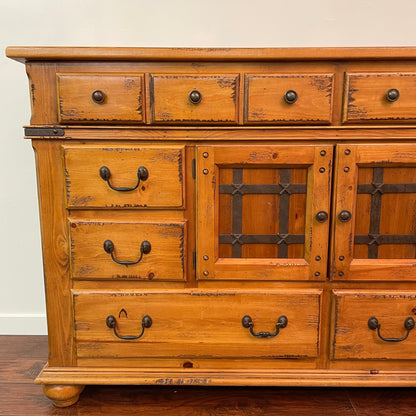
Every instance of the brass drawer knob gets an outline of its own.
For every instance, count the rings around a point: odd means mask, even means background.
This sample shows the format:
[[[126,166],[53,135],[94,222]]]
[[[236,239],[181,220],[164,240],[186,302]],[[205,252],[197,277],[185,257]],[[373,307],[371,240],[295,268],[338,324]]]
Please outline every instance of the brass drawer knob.
[[[114,243],[110,240],[105,240],[104,244],[103,245],[104,251],[109,254],[110,254],[113,261],[119,264],[126,265],[133,265],[139,263],[142,259],[144,254],[149,254],[151,250],[151,244],[149,241],[145,240],[141,243],[140,248],[140,255],[138,259],[138,260],[131,261],[123,260],[119,260],[115,258],[113,253],[114,251]]]
[[[141,325],[142,327],[142,331],[137,335],[121,335],[118,333],[116,328],[117,324],[116,319],[113,315],[109,315],[106,319],[106,324],[108,328],[113,329],[114,333],[118,338],[126,340],[133,340],[141,338],[146,328],[150,328],[152,325],[152,318],[148,315],[143,316]]]
[[[275,328],[276,328],[274,333],[266,332],[261,332],[255,333],[253,327],[254,329],[254,325],[250,316],[249,315],[245,315],[242,319],[242,324],[244,328],[249,328],[250,333],[255,337],[262,338],[271,338],[275,337],[279,334],[280,330],[286,327],[288,323],[288,318],[284,315],[280,316],[277,321]]]
[[[99,90],[95,90],[92,94],[92,100],[96,103],[98,104],[102,104],[104,101],[106,97],[103,91]]]
[[[400,93],[398,89],[392,88],[393,89],[389,89],[386,94],[386,98],[389,102],[393,102],[398,100],[400,96]]]
[[[149,173],[147,169],[147,168],[142,166],[138,168],[137,174],[138,180],[135,186],[131,187],[114,187],[110,182],[111,173],[110,169],[106,166],[102,166],[99,172],[100,176],[103,180],[107,182],[110,188],[116,191],[122,192],[131,191],[137,189],[141,181],[144,181],[148,179]]]
[[[288,90],[284,95],[284,100],[289,104],[293,104],[297,101],[298,97],[298,95],[296,91],[292,90]]]
[[[413,318],[412,317],[408,317],[406,318],[404,323],[404,327],[407,332],[402,338],[385,338],[380,334],[380,330],[381,326],[376,317],[371,317],[368,321],[368,327],[372,330],[377,330],[377,334],[379,338],[383,341],[388,342],[399,342],[404,341],[408,337],[410,332],[415,326],[415,322]]]
[[[202,94],[197,90],[192,90],[189,94],[189,99],[192,104],[198,104],[202,99]]]

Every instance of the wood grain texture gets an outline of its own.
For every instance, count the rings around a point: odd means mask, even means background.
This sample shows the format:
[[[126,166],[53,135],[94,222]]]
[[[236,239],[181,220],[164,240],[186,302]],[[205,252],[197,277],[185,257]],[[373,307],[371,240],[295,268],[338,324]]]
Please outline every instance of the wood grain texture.
[[[142,147],[132,146],[109,147],[105,146],[95,147],[73,147],[67,146],[64,148],[66,181],[68,207],[147,208],[182,207],[184,202],[183,189],[185,160],[183,147],[158,147],[146,146]],[[101,166],[107,166],[111,172],[110,183],[113,187],[134,187],[138,181],[138,170],[142,165],[148,170],[148,179],[140,181],[139,186],[135,190],[124,192],[111,189],[109,185],[100,175]]]
[[[386,338],[402,338],[407,333],[403,323],[408,316],[415,319],[416,311],[416,292],[406,292],[390,291],[386,292],[378,291],[358,290],[360,291],[334,291],[335,312],[334,335],[332,347],[332,354],[334,359],[416,359],[415,349],[416,341],[415,333],[411,330],[407,339],[400,342],[386,342],[379,338],[376,330],[371,330],[368,326],[368,320],[372,317],[376,317],[381,325],[380,334]]]
[[[69,249],[70,244],[66,219],[64,177],[62,166],[61,143],[57,141],[33,141],[33,146],[35,150],[36,160],[39,202],[41,226],[46,295],[50,355],[48,360],[51,365],[65,366],[74,364],[74,347],[72,309],[72,301],[70,291],[71,286],[69,275],[70,268]]]
[[[265,123],[272,122],[278,124],[331,124],[332,110],[333,74],[298,74],[258,75],[250,74],[245,77],[246,92],[246,113],[245,120],[249,123]],[[286,92],[291,90],[297,93],[297,100],[293,103],[287,103],[284,98]]]
[[[59,119],[61,123],[115,123],[143,122],[144,107],[143,88],[143,76],[136,74],[93,74],[89,75],[71,74],[57,74],[57,79],[59,114]],[[98,90],[104,94],[104,100],[100,103],[96,103],[92,98],[93,92]]]
[[[277,61],[300,60],[312,61],[323,60],[406,60],[416,60],[416,48],[412,47],[356,47],[336,48],[332,47],[320,48],[177,48],[101,47],[45,47],[11,46],[6,49],[7,56],[22,62],[36,60],[70,61],[72,60],[121,61],[192,61],[196,60],[207,61]]]
[[[412,345],[412,337],[397,345],[405,351],[399,355],[392,345],[384,357],[373,338],[363,345],[370,330],[364,331],[360,322],[371,311],[380,315],[382,332],[396,337],[395,315],[402,319],[410,301],[394,293],[416,293],[414,232],[416,152],[413,98],[416,48],[268,49],[12,48],[7,51],[10,57],[27,61],[33,118],[31,124],[37,159],[51,359],[38,378],[63,406],[75,400],[79,390],[70,386],[96,383],[279,386],[415,386],[416,358],[406,345]],[[103,239],[114,239],[116,260],[136,260],[143,235],[155,242],[154,251],[145,256],[133,278],[116,278],[118,265],[103,249]],[[289,324],[274,338],[254,338],[241,323],[242,314],[252,314],[255,331],[272,332],[277,318],[273,312],[279,305],[290,311]],[[71,110],[60,125],[56,75],[73,86],[63,92],[75,109],[90,112],[90,126],[83,123]],[[120,339],[104,323],[111,307],[121,334],[138,334],[144,305],[155,320],[136,343]],[[133,187],[137,182],[139,166],[146,166],[150,175],[135,190],[115,191],[99,175],[101,166],[108,166],[114,187]],[[376,205],[363,191],[379,185],[382,169],[384,183],[405,189],[402,193],[383,192]],[[105,88],[106,99],[92,115],[91,88]],[[387,88],[399,88],[400,99],[386,104],[379,94]],[[366,240],[379,232],[391,242],[374,249]],[[9,360],[7,374],[17,373],[21,382],[26,375],[15,360]],[[298,101],[287,105],[280,99],[289,88],[298,92]],[[203,98],[197,105],[189,102],[189,92],[199,89]],[[337,214],[345,208],[353,213],[350,222],[341,222]],[[333,347],[333,339],[345,340],[344,356]],[[125,88],[125,76],[135,80],[131,95]],[[234,185],[252,189],[240,197]],[[329,218],[319,222],[315,214],[326,211]],[[34,356],[29,372],[39,368],[39,360]],[[249,236],[241,249],[236,245],[241,236]],[[141,95],[141,114],[137,119],[137,96]],[[210,296],[190,296],[188,292],[217,294]],[[162,223],[169,230],[170,236],[160,232]],[[59,139],[53,131],[59,127],[64,133]],[[294,244],[281,242],[295,234]],[[268,191],[279,186],[279,197]],[[298,192],[286,192],[293,185]],[[404,235],[407,244],[397,242]]]
[[[239,79],[238,75],[215,75],[209,76],[179,75],[152,75],[150,81],[150,92],[151,118],[154,123],[185,123],[189,122],[200,123],[236,123],[237,119],[237,110],[239,86]],[[201,100],[197,104],[190,101],[189,94],[193,91],[198,91],[201,95]]]
[[[334,211],[334,279],[365,280],[382,280],[397,281],[415,280],[416,273],[414,255],[408,255],[404,258],[402,253],[390,248],[386,257],[381,250],[380,257],[375,259],[363,258],[362,248],[356,254],[356,246],[354,240],[356,231],[361,231],[365,235],[370,234],[368,215],[361,210],[370,209],[370,202],[358,197],[357,191],[359,170],[363,168],[370,168],[380,167],[386,170],[386,183],[414,183],[414,173],[413,168],[416,162],[416,148],[414,144],[389,144],[385,145],[377,144],[343,144],[337,146],[337,158],[335,195],[336,201]],[[387,235],[397,234],[414,235],[414,193],[398,194],[387,194],[382,191],[381,202],[381,209],[377,219],[380,224],[380,233]],[[338,215],[343,209],[352,212],[352,220],[345,222],[340,221]],[[396,173],[392,176],[388,169],[393,169]],[[414,254],[414,248],[412,244],[409,250]],[[400,195],[406,195],[405,201]],[[366,226],[366,233],[362,230]],[[397,206],[401,203],[403,207]]]
[[[113,221],[105,222],[85,222],[71,221],[69,225],[71,240],[71,274],[73,278],[82,279],[153,280],[184,280],[186,276],[185,271],[187,257],[186,222],[133,222],[125,223]],[[110,254],[105,251],[103,245],[106,240],[112,241],[114,246],[113,255],[117,261],[137,261],[141,256],[141,261],[136,264],[127,265],[115,263]],[[151,245],[151,252],[141,255],[141,244],[147,240]]]
[[[416,119],[416,99],[414,98],[416,93],[416,73],[346,73],[346,80],[347,88],[344,105],[344,122],[403,122],[414,123]],[[391,102],[386,98],[386,93],[391,89],[397,89],[400,95],[397,101]]]
[[[68,408],[56,408],[43,394],[40,386],[33,384],[32,360],[28,354],[32,350],[39,359],[45,361],[48,353],[47,336],[0,336],[0,349],[5,363],[12,359],[19,364],[20,370],[2,373],[0,380],[2,391],[0,398],[0,414],[10,416],[36,416],[53,415],[57,416],[94,415],[124,415],[140,413],[158,416],[163,413],[174,416],[214,415],[225,416],[245,416],[258,413],[260,409],[265,416],[278,414],[289,415],[321,416],[322,414],[363,415],[413,415],[416,404],[415,388],[350,388],[226,387],[168,386],[87,386],[82,394],[78,403]]]
[[[318,350],[318,332],[320,291],[290,292],[261,292],[193,291],[141,292],[136,291],[102,292],[74,292],[77,348],[79,357],[155,357],[203,358],[208,357],[225,359],[234,357],[299,358],[316,357]],[[151,327],[145,330],[142,338],[132,341],[120,340],[105,324],[108,315],[116,316],[117,322],[117,330],[121,335],[138,333],[143,315],[151,316],[153,323]],[[275,338],[255,338],[242,324],[242,318],[249,314],[253,321],[255,332],[264,331],[275,332],[278,318],[282,315],[287,316],[288,324],[286,328],[282,328]]]

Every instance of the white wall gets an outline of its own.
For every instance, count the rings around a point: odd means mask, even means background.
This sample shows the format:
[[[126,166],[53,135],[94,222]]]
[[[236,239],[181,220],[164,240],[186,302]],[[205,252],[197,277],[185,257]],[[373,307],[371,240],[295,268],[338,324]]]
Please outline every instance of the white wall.
[[[45,334],[46,328],[43,281],[34,162],[30,142],[23,140],[22,126],[29,123],[30,111],[27,81],[24,66],[5,58],[4,50],[7,45],[34,46],[161,46],[226,47],[335,46],[416,46],[416,0],[283,0],[118,0],[0,0],[0,118],[0,334]]]

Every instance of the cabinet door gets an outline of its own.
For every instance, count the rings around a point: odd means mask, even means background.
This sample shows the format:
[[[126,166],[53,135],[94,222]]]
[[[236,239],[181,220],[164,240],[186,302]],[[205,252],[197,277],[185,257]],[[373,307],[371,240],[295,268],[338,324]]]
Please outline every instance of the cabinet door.
[[[333,255],[333,263],[334,279],[361,280],[394,280],[399,281],[416,279],[416,144],[395,144],[357,145],[347,144],[338,146],[335,185],[336,192],[335,197],[334,224],[335,233]]]
[[[250,280],[324,280],[326,275],[329,223],[329,199],[331,184],[332,146],[324,145],[299,146],[295,145],[257,146],[198,146],[197,174],[198,184],[198,198],[197,275],[199,279]]]

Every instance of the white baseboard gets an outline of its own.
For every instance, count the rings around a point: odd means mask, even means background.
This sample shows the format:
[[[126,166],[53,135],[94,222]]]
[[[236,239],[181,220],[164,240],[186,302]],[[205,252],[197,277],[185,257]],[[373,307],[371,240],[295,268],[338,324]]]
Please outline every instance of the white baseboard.
[[[47,329],[46,314],[0,314],[0,335],[47,335]]]

